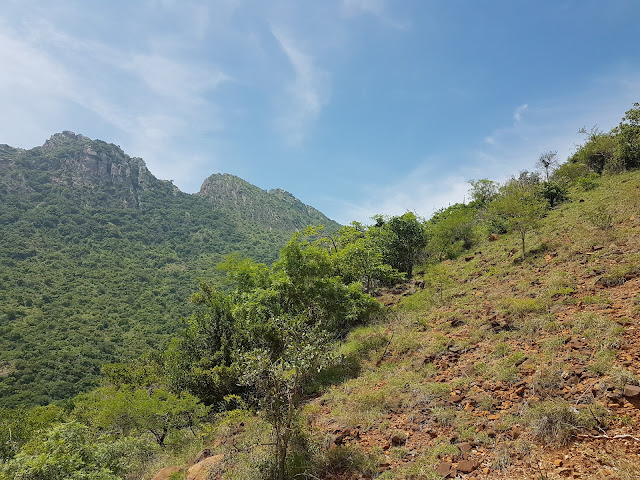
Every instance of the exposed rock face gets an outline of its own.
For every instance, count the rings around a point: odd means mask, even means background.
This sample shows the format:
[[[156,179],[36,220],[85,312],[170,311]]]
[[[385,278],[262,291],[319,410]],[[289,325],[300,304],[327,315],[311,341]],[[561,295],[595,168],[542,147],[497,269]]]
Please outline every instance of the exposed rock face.
[[[158,181],[148,170],[143,160],[139,158],[132,158],[125,154],[120,147],[98,140],[93,141],[82,135],[77,135],[72,132],[67,131],[53,135],[42,147],[43,152],[48,152],[59,159],[59,167],[52,177],[53,182],[64,184],[71,187],[93,187],[101,183],[112,183],[128,189],[131,197],[124,200],[127,206],[139,206],[138,191],[144,189],[146,185]]]
[[[0,146],[0,168],[9,168],[17,166],[37,172],[39,176],[36,180],[19,175],[13,175],[11,181],[6,182],[4,186],[8,191],[32,191],[43,184],[52,183],[87,191],[87,202],[94,203],[91,195],[96,188],[116,188],[115,198],[105,198],[105,202],[114,202],[120,206],[139,208],[141,200],[139,193],[149,187],[165,183],[158,180],[149,172],[143,160],[127,156],[119,146],[96,140],[68,131],[52,135],[42,146],[30,150],[16,149],[6,146]]]

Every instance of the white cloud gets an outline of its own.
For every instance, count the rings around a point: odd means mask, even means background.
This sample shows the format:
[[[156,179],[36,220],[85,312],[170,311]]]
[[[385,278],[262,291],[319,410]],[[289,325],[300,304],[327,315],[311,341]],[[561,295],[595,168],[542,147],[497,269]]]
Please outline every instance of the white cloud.
[[[309,126],[327,104],[330,97],[329,74],[314,65],[313,58],[300,50],[293,39],[281,29],[272,27],[271,31],[287,58],[294,72],[294,77],[287,88],[289,96],[285,110],[276,120],[277,127],[284,134],[287,141],[291,146],[300,146],[306,136]]]
[[[193,155],[189,166],[179,160],[190,155],[184,146],[180,146],[190,135],[220,130],[224,127],[219,108],[212,98],[216,88],[232,79],[214,65],[184,60],[170,53],[164,54],[142,49],[126,50],[85,38],[78,38],[42,19],[9,26],[0,20],[0,61],[5,67],[0,72],[0,101],[4,110],[0,122],[1,142],[27,148],[42,144],[52,133],[68,129],[90,136],[99,136],[105,140],[120,144],[128,154],[143,157],[153,172],[161,178],[170,177],[187,181],[186,174],[197,170],[204,162],[204,156]],[[99,124],[109,124],[114,131],[106,139]],[[209,152],[210,163],[214,152]]]
[[[363,201],[356,204],[352,203],[345,204],[337,221],[347,223],[355,219],[367,223],[374,214],[399,215],[411,210],[424,218],[430,218],[435,211],[453,204],[464,201],[469,188],[468,181],[463,172],[457,170],[444,172],[443,166],[447,163],[445,158],[431,157],[422,162],[417,168],[393,182],[388,182],[383,185],[370,185],[365,187],[362,195]]]
[[[521,121],[523,113],[528,110],[528,104],[523,104],[518,107],[514,112],[513,117],[517,124]]]
[[[121,68],[131,72],[140,78],[149,88],[151,92],[160,96],[186,102],[189,106],[195,103],[200,103],[207,92],[215,89],[222,83],[231,79],[223,72],[214,69],[207,65],[187,64],[172,58],[156,54],[144,54],[136,53],[125,59]]]
[[[394,182],[385,179],[383,184],[372,184],[364,189],[359,202],[343,204],[335,215],[340,223],[347,223],[354,219],[365,222],[374,214],[398,215],[410,209],[427,218],[436,210],[468,199],[468,180],[486,178],[501,182],[523,170],[533,170],[538,157],[543,151],[556,150],[560,161],[565,161],[583,139],[577,132],[582,126],[591,127],[597,123],[602,130],[606,131],[618,124],[625,111],[637,100],[637,94],[640,83],[640,71],[616,71],[604,76],[595,78],[580,90],[576,90],[571,96],[536,101],[535,106],[521,105],[514,113],[515,123],[505,119],[505,125],[496,127],[486,135],[479,138],[475,150],[472,146],[466,151],[448,153],[444,156],[432,156],[422,161],[420,166]],[[521,116],[526,110],[527,114],[526,123]],[[459,163],[458,158],[467,158],[466,162]],[[520,121],[516,118],[515,113],[520,115]]]
[[[348,18],[357,17],[363,15],[370,15],[378,19],[385,26],[397,29],[403,29],[407,27],[405,23],[394,20],[391,16],[387,14],[385,2],[384,0],[343,0],[342,2],[341,9],[342,15]]]

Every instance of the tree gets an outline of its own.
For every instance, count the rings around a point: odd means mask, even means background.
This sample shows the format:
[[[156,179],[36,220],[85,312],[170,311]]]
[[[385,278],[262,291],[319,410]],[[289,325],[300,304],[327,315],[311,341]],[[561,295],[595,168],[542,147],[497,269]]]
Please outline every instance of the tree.
[[[585,143],[579,146],[574,154],[569,158],[569,162],[574,163],[583,163],[587,168],[596,173],[601,174],[606,166],[614,162],[618,145],[617,141],[614,135],[602,132],[595,126],[588,130],[583,127],[578,132],[586,137]]]
[[[436,212],[433,216],[426,224],[427,236],[428,236],[427,251],[430,256],[438,257],[439,262],[446,257],[453,258],[462,252],[461,251],[469,248],[473,245],[474,237],[473,229],[475,218],[475,209],[471,207],[460,204],[456,204]]]
[[[427,243],[427,237],[423,224],[413,212],[408,212],[400,216],[394,216],[388,219],[380,229],[386,259],[389,264],[400,271],[407,273],[407,277],[411,278],[413,267],[420,257]],[[380,217],[375,217],[379,225],[380,221]]]
[[[119,480],[123,478],[130,478],[131,471],[142,470],[157,448],[149,440],[142,438],[127,437],[115,439],[94,435],[89,427],[76,421],[70,421],[55,424],[28,443],[12,460],[0,464],[0,480]]]
[[[522,259],[526,257],[525,240],[526,234],[531,231],[536,229],[547,208],[547,204],[539,198],[536,186],[527,184],[514,179],[512,179],[505,184],[500,191],[500,195],[491,203],[490,210],[491,215],[503,218],[506,222],[509,230],[517,232],[520,235],[522,244]]]
[[[384,245],[377,233],[379,228],[374,226],[368,228],[358,222],[352,222],[352,224],[344,227],[330,235],[321,239],[317,242],[323,246],[330,252],[330,259],[334,266],[335,274],[339,276],[345,284],[356,282],[361,284],[366,293],[380,284],[389,285],[401,280],[405,277],[394,268],[386,263],[384,257]]]
[[[536,165],[544,171],[545,175],[545,181],[549,181],[551,175],[558,164],[557,155],[557,151],[551,151],[551,150],[541,154],[537,160]]]
[[[640,167],[640,103],[636,102],[631,109],[626,112],[620,124],[614,131],[618,144],[616,154],[620,161],[622,167],[627,169]]]
[[[191,301],[198,306],[198,310],[189,317],[187,327],[183,333],[172,340],[164,355],[165,373],[173,390],[178,391],[186,390],[196,395],[207,404],[221,404],[225,395],[238,393],[237,381],[238,367],[234,362],[234,351],[237,347],[240,333],[236,327],[236,323],[232,313],[232,302],[228,295],[204,282],[200,282],[200,291],[191,295]],[[239,288],[248,288],[245,282],[255,284],[256,280],[247,280],[243,274]],[[257,272],[254,276],[262,276]]]
[[[60,422],[63,418],[63,410],[59,407],[52,404],[51,405],[35,407],[28,409],[23,406],[11,409],[7,408],[0,408],[0,463],[7,461],[19,452],[20,448],[32,438],[50,427],[53,423]]]
[[[271,423],[275,462],[275,472],[278,480],[284,480],[286,473],[286,461],[291,440],[295,432],[295,424],[296,409],[306,382],[311,376],[320,372],[335,360],[329,352],[330,339],[327,332],[309,325],[308,319],[300,316],[294,317],[287,316],[274,319],[283,349],[277,353],[263,348],[256,349],[247,353],[244,358],[244,372],[241,380],[243,384],[252,388],[255,393],[255,401],[266,418]]]
[[[161,388],[138,389],[107,387],[103,387],[77,397],[77,403],[74,413],[86,423],[110,432],[121,434],[127,436],[133,431],[141,431],[151,433],[160,447],[164,448],[167,436],[171,431],[189,428],[193,433],[193,427],[208,413],[209,408],[202,404],[199,399],[184,391],[178,395]]]
[[[552,208],[567,199],[568,190],[566,184],[562,182],[556,181],[547,181],[541,183],[540,188],[540,192],[543,197],[547,199],[551,208]]]
[[[367,237],[359,238],[348,244],[338,251],[335,257],[335,261],[338,268],[338,272],[345,283],[357,282],[361,284],[365,292],[370,292],[372,289],[381,284],[392,284],[397,282],[404,278],[404,275],[390,265],[385,263],[382,249],[378,242],[373,241],[371,237]]]
[[[478,180],[471,180],[468,182],[471,186],[469,193],[472,199],[473,206],[480,208],[484,207],[490,203],[490,201],[494,199],[498,193],[498,185],[496,182],[486,179],[482,179]]]

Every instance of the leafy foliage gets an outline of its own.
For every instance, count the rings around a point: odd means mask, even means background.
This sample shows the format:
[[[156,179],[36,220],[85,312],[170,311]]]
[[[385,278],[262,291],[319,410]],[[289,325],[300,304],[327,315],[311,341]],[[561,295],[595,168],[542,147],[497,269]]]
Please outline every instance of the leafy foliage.
[[[492,202],[490,209],[492,215],[501,218],[505,220],[510,230],[516,231],[520,235],[522,244],[522,257],[526,257],[525,240],[526,234],[531,231],[536,229],[547,207],[546,203],[539,198],[536,186],[528,181],[522,181],[522,174],[520,179],[507,182],[501,189],[501,195]]]
[[[180,192],[170,182],[158,180],[147,170],[142,160],[128,157],[119,147],[67,132],[53,136],[44,146],[28,150],[0,147],[0,358],[0,366],[8,375],[0,377],[0,405],[33,405],[68,398],[97,384],[102,364],[136,358],[168,341],[183,326],[180,319],[193,311],[192,305],[184,301],[197,285],[196,278],[216,276],[215,265],[233,251],[263,262],[273,262],[294,231],[310,223],[324,223],[331,232],[338,225],[283,191],[266,192],[232,176],[220,176],[228,186],[224,194],[213,199],[205,193],[193,196]],[[236,203],[239,192],[259,215],[250,218]]]

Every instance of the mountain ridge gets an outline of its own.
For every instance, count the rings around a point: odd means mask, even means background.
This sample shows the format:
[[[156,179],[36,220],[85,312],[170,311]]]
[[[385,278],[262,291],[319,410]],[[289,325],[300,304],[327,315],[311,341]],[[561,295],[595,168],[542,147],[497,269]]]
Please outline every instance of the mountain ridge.
[[[179,331],[192,308],[185,300],[197,287],[197,279],[212,279],[220,275],[214,267],[232,252],[267,264],[277,260],[279,251],[295,232],[308,224],[323,224],[331,231],[339,225],[284,191],[270,193],[232,175],[213,175],[231,182],[215,201],[202,195],[181,192],[172,182],[156,178],[141,158],[128,156],[119,146],[66,131],[52,135],[43,145],[28,150],[0,144],[0,405],[43,404],[67,398],[96,384],[102,364],[134,358],[162,344]],[[245,197],[251,208],[244,208],[232,198]]]

